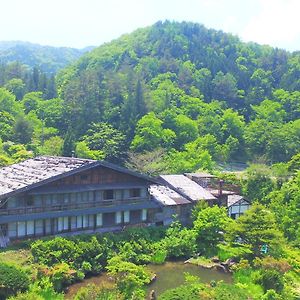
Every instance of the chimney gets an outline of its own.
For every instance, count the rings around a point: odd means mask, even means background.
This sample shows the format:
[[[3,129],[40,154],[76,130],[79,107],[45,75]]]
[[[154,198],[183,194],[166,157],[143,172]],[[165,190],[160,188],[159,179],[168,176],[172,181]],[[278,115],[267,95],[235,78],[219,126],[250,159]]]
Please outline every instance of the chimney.
[[[220,198],[222,195],[223,190],[223,186],[224,180],[219,180],[219,189],[218,194]]]

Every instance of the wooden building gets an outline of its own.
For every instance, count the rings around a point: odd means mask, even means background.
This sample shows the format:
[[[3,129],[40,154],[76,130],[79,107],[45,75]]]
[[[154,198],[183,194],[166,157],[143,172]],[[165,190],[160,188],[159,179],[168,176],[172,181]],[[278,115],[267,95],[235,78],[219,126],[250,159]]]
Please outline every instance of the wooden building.
[[[65,157],[40,156],[0,169],[0,247],[5,247],[11,240],[50,235],[56,235],[73,234],[81,232],[100,232],[121,230],[133,226],[166,225],[171,223],[175,214],[183,224],[189,224],[192,207],[199,201],[206,201],[212,205],[218,200],[211,192],[186,176],[182,175],[162,175],[155,179],[107,162]],[[235,213],[237,203],[232,206],[227,205],[231,215]],[[239,209],[239,213],[245,210],[243,204]]]
[[[94,231],[98,229],[103,231],[110,230],[116,230],[130,224],[146,224],[155,222],[155,212],[160,209],[159,204],[151,199],[148,189],[149,185],[156,183],[153,179],[137,173],[106,162],[72,158],[43,156],[32,159],[0,169],[0,238],[2,247],[10,240],[23,238],[57,234],[87,230]]]

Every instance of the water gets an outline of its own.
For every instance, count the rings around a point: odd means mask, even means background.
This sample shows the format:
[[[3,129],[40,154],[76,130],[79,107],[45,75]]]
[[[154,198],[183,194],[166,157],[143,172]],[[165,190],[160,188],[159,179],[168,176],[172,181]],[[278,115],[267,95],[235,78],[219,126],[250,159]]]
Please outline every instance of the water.
[[[202,268],[202,267],[190,264],[185,264],[182,262],[167,262],[162,265],[148,265],[147,268],[157,275],[156,280],[151,283],[147,288],[148,294],[151,290],[155,290],[156,297],[158,296],[166,290],[178,287],[180,285],[184,284],[185,280],[185,275],[183,274],[187,272],[190,274],[199,277],[201,282],[205,283],[209,283],[213,280],[217,281],[222,280],[227,283],[232,283],[232,278],[230,274],[229,274],[214,270]],[[112,287],[114,284],[114,280],[104,273],[100,275],[85,279],[81,282],[71,285],[66,293],[66,299],[72,299],[81,287],[85,287],[89,284],[94,284],[97,286]]]
[[[185,283],[185,277],[184,273],[188,272],[190,274],[199,277],[201,282],[205,283],[209,283],[213,280],[218,281],[222,280],[227,283],[232,283],[232,278],[230,274],[221,272],[216,270],[208,269],[198,266],[190,264],[185,264],[182,262],[167,262],[162,265],[151,265],[147,267],[157,275],[157,279],[150,284],[147,289],[148,291],[155,290],[156,297],[168,289],[175,288]]]

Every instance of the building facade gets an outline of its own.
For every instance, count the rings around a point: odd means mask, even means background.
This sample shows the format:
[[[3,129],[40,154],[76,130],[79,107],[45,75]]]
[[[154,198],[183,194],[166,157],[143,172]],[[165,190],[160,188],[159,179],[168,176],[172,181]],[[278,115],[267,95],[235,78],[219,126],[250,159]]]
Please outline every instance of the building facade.
[[[86,230],[94,231],[98,229],[101,231],[119,229],[130,224],[146,224],[155,222],[155,213],[160,209],[159,204],[152,200],[148,191],[149,185],[155,183],[151,178],[108,163],[95,161],[72,158],[46,157],[39,157],[1,169],[0,174],[0,220],[2,244],[10,240],[30,237],[34,237]]]
[[[206,201],[211,205],[217,203],[217,198],[209,191],[185,175],[162,175],[155,179],[149,177],[107,162],[75,158],[42,156],[0,169],[0,247],[5,247],[10,241],[27,238],[55,235],[73,234],[83,232],[100,232],[120,230],[133,226],[166,225],[171,223],[175,215],[184,224],[189,224],[192,207],[199,201]],[[235,207],[227,206],[232,211]]]

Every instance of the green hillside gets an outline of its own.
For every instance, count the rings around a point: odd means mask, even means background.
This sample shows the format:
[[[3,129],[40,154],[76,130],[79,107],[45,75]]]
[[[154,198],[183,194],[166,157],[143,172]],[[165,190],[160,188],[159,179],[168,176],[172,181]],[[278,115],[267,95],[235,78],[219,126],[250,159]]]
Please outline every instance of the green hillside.
[[[40,153],[74,155],[113,161],[122,164],[126,163],[145,172],[181,172],[202,169],[213,169],[215,165],[231,162],[262,162],[269,163],[289,161],[300,150],[300,54],[251,43],[243,43],[237,37],[193,23],[157,22],[151,27],[137,30],[109,43],[105,44],[82,56],[79,60],[60,71],[56,77],[56,84],[35,67],[31,73],[22,72],[23,65],[9,64],[0,70],[0,78],[3,88],[0,103],[3,115],[1,121],[5,129],[0,136],[3,143],[11,142],[21,144],[35,155]],[[5,151],[10,156],[15,154]]]
[[[300,78],[300,54],[251,43],[243,43],[236,37],[226,33],[206,28],[198,24],[169,22],[157,23],[150,27],[138,30],[97,48],[82,57],[74,64],[62,71],[57,78],[59,93],[67,107],[66,118],[76,137],[84,135],[92,122],[107,122],[126,136],[126,145],[136,152],[153,151],[162,147],[176,156],[180,155],[191,161],[188,149],[207,151],[214,160],[250,160],[264,156],[267,161],[285,161],[297,152],[300,146]]]
[[[92,49],[91,48],[79,49],[64,47],[60,47],[44,46],[27,42],[15,41],[8,41],[4,42],[0,42],[0,63],[7,63],[17,61],[30,67],[38,67],[42,72],[54,74],[59,70],[63,68],[72,62],[76,60],[86,52]]]

